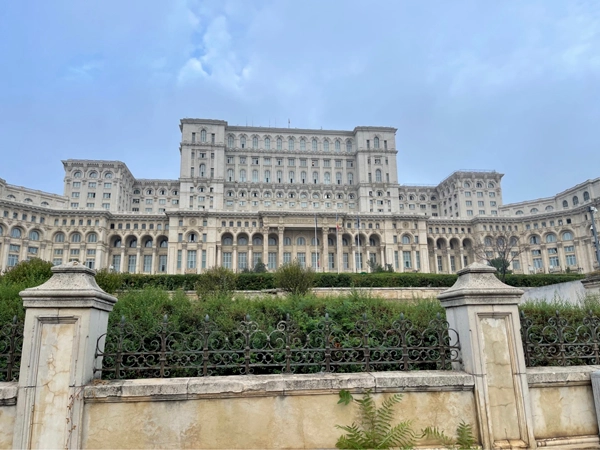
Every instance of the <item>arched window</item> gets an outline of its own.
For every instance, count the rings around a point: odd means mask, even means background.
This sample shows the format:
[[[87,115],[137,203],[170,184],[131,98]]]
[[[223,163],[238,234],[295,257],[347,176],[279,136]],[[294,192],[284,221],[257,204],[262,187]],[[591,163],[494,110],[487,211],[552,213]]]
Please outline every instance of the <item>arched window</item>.
[[[538,212],[538,209],[536,208],[532,208],[530,211],[530,213],[534,214]]]
[[[522,215],[525,213],[521,210],[517,210],[515,214],[518,215]]]
[[[301,171],[301,177],[300,175],[301,181],[301,183],[304,184],[306,182],[307,174],[305,171]]]
[[[253,245],[259,246],[263,244],[263,242],[262,237],[258,236],[255,236],[253,239]]]
[[[323,143],[323,151],[324,151],[328,152],[329,150],[329,142],[326,138]]]
[[[167,248],[168,246],[168,240],[166,239],[162,239],[160,242],[159,246],[162,248]]]
[[[294,149],[294,142],[293,138],[289,138],[288,141],[288,150],[293,151]]]
[[[258,138],[259,137],[255,136],[252,139],[252,145],[253,149],[257,149],[258,147]]]
[[[281,138],[277,138],[277,150],[282,150],[282,140]]]
[[[313,182],[314,184],[318,184],[319,180],[319,176],[318,172],[314,171],[316,172],[313,172],[312,176]]]
[[[117,248],[121,247],[122,243],[121,239],[116,239],[113,244],[113,247]]]
[[[353,141],[350,140],[346,141],[346,150],[347,152],[351,152],[352,150],[352,142]]]
[[[240,182],[246,182],[246,171],[245,169],[241,169],[240,172]]]
[[[583,194],[583,200],[586,201],[590,200],[590,197],[589,192],[585,191]]]
[[[90,243],[96,243],[98,237],[96,233],[89,233],[87,237],[87,242]]]
[[[469,188],[471,187],[471,183],[467,181],[468,182],[464,182],[464,186],[465,188]]]
[[[569,241],[573,240],[573,234],[571,232],[567,231],[562,234],[562,240],[565,241]]]
[[[374,139],[374,147],[375,149],[379,149],[379,139],[380,138],[376,137]]]
[[[341,185],[342,183],[342,174],[341,172],[337,172],[336,175],[336,184]]]
[[[536,235],[532,235],[530,238],[530,244],[535,245],[541,244],[540,243],[540,237]]]
[[[74,178],[81,178],[82,176],[82,172],[78,171],[77,171],[73,173]]]
[[[137,248],[137,239],[133,238],[135,239],[132,239],[129,243],[129,247],[132,248]]]
[[[487,247],[491,247],[492,245],[492,238],[488,236],[489,237],[485,237],[484,241],[484,245]]]
[[[375,181],[378,182],[382,182],[382,173],[380,169],[377,169],[375,173]]]
[[[282,183],[283,181],[283,172],[282,170],[278,170],[276,173],[277,184],[278,183]]]
[[[312,151],[317,151],[318,147],[318,144],[317,139],[312,139]]]
[[[248,245],[248,239],[246,237],[242,236],[241,235],[238,239],[238,245],[239,245],[243,246]]]
[[[4,227],[0,226],[0,236],[2,236],[4,232],[3,228]]]
[[[289,171],[288,175],[289,181],[290,183],[294,183],[295,176],[295,172],[293,171]]]
[[[64,233],[60,232],[58,234],[57,232],[55,236],[54,237],[54,242],[61,243],[65,241],[65,237]]]
[[[192,232],[188,236],[188,242],[193,243],[198,241],[197,236],[196,234]]]
[[[331,180],[331,176],[329,172],[325,172],[324,175],[324,184],[330,184]]]
[[[202,129],[204,130],[201,130],[200,137],[201,142],[206,142],[207,135],[206,130]]]
[[[223,238],[222,242],[224,246],[229,246],[233,245],[233,240],[231,236],[227,236]]]
[[[311,240],[311,244],[312,246],[319,245],[320,245],[320,241],[317,237],[316,241],[314,237]]]
[[[554,209],[554,207],[550,205],[549,205],[545,207],[545,210],[548,211],[553,211]]]
[[[342,238],[342,245],[344,246],[348,246],[348,242],[347,238]]]
[[[258,170],[253,170],[252,173],[252,182],[256,182],[255,183],[259,181],[259,174]]]
[[[341,150],[341,142],[338,140],[336,140],[335,143],[335,152],[340,152]]]
[[[264,141],[265,147],[265,149],[270,150],[271,146],[270,142],[271,142],[269,137],[266,137]]]
[[[491,189],[495,187],[494,183],[492,182],[488,182],[488,188],[489,188]]]
[[[264,179],[267,183],[271,181],[271,174],[270,170],[265,170],[264,175]]]
[[[39,231],[33,230],[29,232],[29,239],[35,241],[39,241],[40,237]]]
[[[105,179],[112,179],[113,177],[113,173],[111,172],[106,172],[104,176]]]
[[[284,237],[284,246],[290,246],[292,245],[292,241],[290,237]]]
[[[201,177],[205,177],[206,175],[206,165],[204,164],[200,164],[199,171],[199,176]]]
[[[298,237],[297,240],[297,245],[302,246],[304,246],[306,243],[306,241],[304,237]]]
[[[553,243],[557,241],[557,238],[555,234],[548,234],[546,237],[546,243]]]
[[[277,245],[277,242],[275,238],[273,237],[269,237],[268,240],[268,244],[269,246],[273,246]]]
[[[579,204],[579,201],[578,196],[573,196],[572,201],[573,205],[575,206]]]
[[[479,182],[476,183],[476,188],[483,188],[483,183]]]
[[[348,173],[347,176],[348,180],[348,184],[351,185],[353,184],[353,173]]]
[[[228,135],[227,142],[228,149],[229,148],[233,148],[234,144],[234,139],[233,135]]]
[[[94,171],[91,171],[89,174],[89,178],[96,179],[94,178],[98,178],[98,172]]]
[[[227,172],[227,178],[229,182],[235,181],[234,180],[234,170],[232,169],[228,169]]]
[[[240,147],[242,148],[246,148],[246,138],[247,137],[243,136],[241,137],[240,138]]]
[[[302,151],[306,150],[306,141],[303,137],[300,141],[300,150]]]
[[[567,200],[564,200],[562,203],[563,208],[568,208],[568,204]]]
[[[409,236],[407,235],[403,235],[402,238],[402,244],[405,245],[410,244],[411,242],[411,240]]]
[[[147,239],[144,244],[144,247],[147,248],[151,248],[153,244],[153,243],[152,239]]]
[[[71,242],[76,243],[82,242],[81,241],[81,234],[79,233],[73,233],[71,236]]]

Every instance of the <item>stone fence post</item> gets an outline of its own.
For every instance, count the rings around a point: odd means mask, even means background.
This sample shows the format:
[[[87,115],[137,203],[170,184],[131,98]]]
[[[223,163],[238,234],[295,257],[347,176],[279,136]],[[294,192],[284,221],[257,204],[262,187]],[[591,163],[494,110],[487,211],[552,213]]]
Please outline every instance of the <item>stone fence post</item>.
[[[491,266],[475,263],[458,272],[458,279],[454,286],[437,296],[446,310],[448,325],[459,333],[463,365],[457,368],[473,375],[475,379],[475,397],[481,441],[484,449],[501,448],[537,448],[533,432],[533,422],[521,335],[518,305],[523,291],[503,284],[494,274],[496,270]]]
[[[95,271],[75,262],[52,267],[53,277],[41,286],[24,290],[20,293],[26,311],[22,354],[13,445],[14,449],[60,448],[65,449],[80,448],[81,426],[83,410],[83,387],[94,379],[93,367],[97,340],[107,329],[108,315],[117,300],[99,288],[94,277]]]

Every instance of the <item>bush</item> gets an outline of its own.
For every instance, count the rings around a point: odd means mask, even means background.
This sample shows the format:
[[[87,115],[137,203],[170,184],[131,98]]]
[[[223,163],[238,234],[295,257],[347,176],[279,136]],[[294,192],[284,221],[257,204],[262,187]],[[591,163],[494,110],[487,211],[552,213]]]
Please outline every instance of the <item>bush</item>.
[[[275,283],[276,287],[290,293],[297,295],[304,295],[314,286],[315,274],[313,270],[302,266],[296,259],[293,262],[282,266],[275,272]]]
[[[98,271],[97,270],[95,278],[98,286],[106,292],[110,294],[114,294],[118,290],[122,288],[122,278],[119,273],[112,272],[106,269],[102,269]]]
[[[233,292],[236,288],[236,274],[230,270],[224,267],[214,267],[199,275],[196,285],[196,289],[199,299],[205,300],[210,297],[218,297],[222,298],[226,297],[231,298]]]
[[[33,258],[27,261],[22,261],[12,268],[7,270],[2,278],[4,282],[17,284],[24,283],[31,287],[42,284],[52,277],[52,273],[51,269],[53,265],[51,262],[44,261],[38,258]]]

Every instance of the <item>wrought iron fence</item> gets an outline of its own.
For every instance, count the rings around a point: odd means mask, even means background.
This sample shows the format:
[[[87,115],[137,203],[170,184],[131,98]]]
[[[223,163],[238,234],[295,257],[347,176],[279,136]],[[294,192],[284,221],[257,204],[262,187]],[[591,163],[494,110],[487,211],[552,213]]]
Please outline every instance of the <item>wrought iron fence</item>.
[[[204,322],[199,328],[186,332],[179,331],[166,317],[157,328],[149,332],[141,331],[123,319],[119,324],[97,341],[105,340],[104,352],[97,345],[95,372],[101,372],[104,379],[143,378],[249,374],[347,372],[431,369],[450,370],[453,362],[460,362],[460,346],[457,333],[439,315],[424,329],[418,329],[402,315],[388,330],[377,329],[371,321],[365,318],[356,322],[350,331],[335,323],[326,315],[309,331],[300,331],[295,323],[288,317],[271,330],[263,330],[247,316],[234,331],[222,331],[207,315]]]
[[[21,356],[23,341],[23,332],[24,326],[23,322],[18,322],[16,315],[11,322],[0,325],[0,382],[14,381],[18,381],[20,368]]]
[[[577,323],[571,323],[557,312],[545,323],[537,323],[528,318],[521,311],[521,333],[527,367],[546,366],[566,366],[596,364],[600,364],[600,318],[589,311],[582,321],[577,319]]]

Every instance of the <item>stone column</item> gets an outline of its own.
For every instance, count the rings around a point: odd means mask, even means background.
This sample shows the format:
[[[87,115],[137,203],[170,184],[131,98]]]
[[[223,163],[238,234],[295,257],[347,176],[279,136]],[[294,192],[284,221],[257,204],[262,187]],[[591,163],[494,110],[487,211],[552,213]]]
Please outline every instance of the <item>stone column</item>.
[[[100,289],[94,279],[94,271],[77,262],[52,267],[53,277],[41,286],[24,290],[20,293],[26,312],[21,366],[18,387],[17,409],[14,432],[13,449],[53,448],[72,449],[81,448],[83,406],[83,388],[94,379],[94,364],[96,345],[100,336],[106,333],[108,316],[117,300]],[[105,339],[100,339],[102,350]]]
[[[280,267],[283,263],[284,243],[284,227],[280,226],[278,229],[278,258],[276,267]]]
[[[439,273],[438,267],[437,256],[438,256],[437,251],[434,246],[433,257],[433,263],[434,265],[432,273]]]
[[[330,272],[329,265],[329,257],[328,234],[328,228],[322,228],[322,251],[320,260],[322,272]]]
[[[492,267],[477,262],[458,272],[458,279],[455,285],[437,297],[446,309],[449,326],[458,332],[461,347],[462,367],[455,367],[475,376],[475,397],[481,441],[484,449],[501,448],[537,448],[533,433],[533,420],[521,337],[518,306],[523,291],[506,285],[496,278]]]
[[[125,268],[127,267],[128,269],[128,263],[125,259],[125,251],[124,242],[122,242],[121,253],[121,258],[119,272],[124,273],[126,272]],[[67,260],[68,262],[68,257]]]

